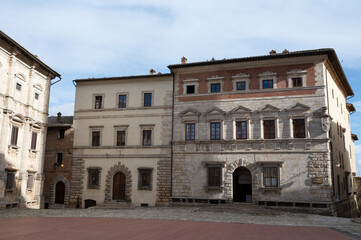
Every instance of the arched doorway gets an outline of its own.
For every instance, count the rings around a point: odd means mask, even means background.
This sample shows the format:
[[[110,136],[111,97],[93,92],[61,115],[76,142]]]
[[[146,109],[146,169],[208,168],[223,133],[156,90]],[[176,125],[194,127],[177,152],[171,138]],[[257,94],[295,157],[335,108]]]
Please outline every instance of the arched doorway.
[[[57,183],[55,187],[55,204],[64,204],[65,196],[65,184],[61,181],[57,182]]]
[[[121,172],[117,172],[113,177],[113,184],[112,199],[115,200],[125,200],[125,192],[126,180],[125,175]]]
[[[251,202],[252,190],[252,178],[251,173],[247,168],[243,167],[238,167],[233,173],[233,201],[236,202]]]

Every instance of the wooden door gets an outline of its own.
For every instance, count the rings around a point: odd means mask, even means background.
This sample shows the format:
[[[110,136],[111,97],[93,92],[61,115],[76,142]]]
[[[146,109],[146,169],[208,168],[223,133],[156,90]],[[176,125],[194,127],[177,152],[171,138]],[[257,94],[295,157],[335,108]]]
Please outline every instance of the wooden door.
[[[55,191],[55,204],[64,204],[65,196],[65,184],[61,181],[60,181],[56,184]]]
[[[115,174],[113,178],[113,200],[125,200],[125,185],[126,181],[125,176],[123,173],[119,172]]]

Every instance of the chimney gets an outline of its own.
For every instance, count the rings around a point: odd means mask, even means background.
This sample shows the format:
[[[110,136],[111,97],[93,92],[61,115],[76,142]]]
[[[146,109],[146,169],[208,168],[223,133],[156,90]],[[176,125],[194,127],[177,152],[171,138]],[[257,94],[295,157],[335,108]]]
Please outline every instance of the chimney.
[[[61,114],[62,116],[61,112],[58,112],[57,115],[57,122],[60,123],[61,121]]]
[[[272,50],[268,53],[271,55],[275,55],[277,52],[274,50]]]
[[[187,62],[187,58],[185,58],[184,55],[181,59],[181,64],[186,64]]]
[[[150,69],[150,75],[154,75],[156,72],[154,69]]]

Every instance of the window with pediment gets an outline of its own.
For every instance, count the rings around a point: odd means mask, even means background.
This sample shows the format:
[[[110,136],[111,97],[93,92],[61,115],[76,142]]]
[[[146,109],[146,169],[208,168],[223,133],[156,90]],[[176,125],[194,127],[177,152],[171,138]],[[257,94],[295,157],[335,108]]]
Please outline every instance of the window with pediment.
[[[270,71],[266,71],[258,75],[258,77],[260,89],[276,89],[277,87],[277,78],[278,74],[275,72]]]
[[[309,119],[309,113],[310,107],[307,106],[299,103],[297,103],[297,104],[287,110],[288,115],[289,119],[289,124],[290,138],[305,138],[309,137],[308,125]]]
[[[288,88],[292,88],[305,87],[306,85],[307,72],[306,70],[298,69],[293,69],[287,72],[287,74]]]
[[[260,134],[260,138],[265,139],[274,139],[279,138],[279,115],[280,109],[276,107],[269,104],[266,105],[266,106],[259,111],[260,123],[260,128],[261,132]]]
[[[223,91],[224,77],[218,76],[213,76],[208,78],[207,77],[208,92],[214,93],[218,92],[222,92]]]
[[[224,139],[223,128],[223,124],[226,112],[218,108],[213,108],[206,112],[208,124],[208,135],[211,141],[212,140],[222,140]]]
[[[250,75],[244,73],[240,73],[233,76],[232,77],[233,87],[234,91],[247,91],[249,90],[250,76]]]
[[[181,118],[183,127],[183,131],[182,139],[188,141],[196,140],[198,138],[198,134],[197,132],[199,116],[201,115],[201,113],[193,109],[186,109],[186,110],[180,113],[179,116]]]
[[[230,111],[230,114],[232,118],[233,124],[233,140],[250,139],[251,137],[251,116],[252,110],[243,106],[239,106]]]

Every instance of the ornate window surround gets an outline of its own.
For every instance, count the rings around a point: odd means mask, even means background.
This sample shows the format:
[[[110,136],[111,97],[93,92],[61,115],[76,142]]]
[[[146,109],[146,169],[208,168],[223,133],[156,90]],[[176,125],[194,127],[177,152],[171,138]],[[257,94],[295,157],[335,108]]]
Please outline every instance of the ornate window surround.
[[[185,132],[186,130],[186,124],[189,123],[195,123],[195,140],[199,139],[198,138],[198,128],[199,116],[202,114],[196,110],[188,108],[180,113],[179,116],[181,118],[182,126],[182,140],[186,140]]]
[[[251,123],[251,118],[252,110],[247,108],[240,105],[232,110],[230,112],[232,118],[232,122],[233,130],[232,140],[236,140],[236,122],[239,121],[246,121],[247,123],[247,139],[251,139],[252,138]]]
[[[280,192],[282,188],[281,187],[281,176],[282,178],[281,170],[283,163],[282,161],[271,162],[265,161],[261,161],[256,163],[257,165],[260,169],[260,183],[261,181],[260,188],[259,188],[261,192],[271,191]],[[263,177],[264,177],[264,173],[263,168],[266,167],[277,167],[278,171],[278,183],[277,181],[278,186],[276,187],[268,187],[264,186]]]
[[[288,112],[289,124],[290,129],[289,130],[290,133],[289,138],[294,138],[293,129],[293,119],[305,119],[305,132],[306,138],[310,138],[310,134],[308,124],[309,126],[309,121],[310,115],[309,110],[310,112],[310,107],[299,103],[295,103],[297,104],[286,110]]]
[[[187,86],[193,85],[195,86],[195,90],[194,94],[197,94],[198,92],[199,83],[199,79],[195,78],[188,78],[183,80],[183,94],[186,95],[187,95]]]
[[[239,73],[233,76],[232,75],[232,80],[233,90],[237,92],[248,92],[249,90],[250,79],[250,75],[248,74],[243,73]],[[245,86],[245,90],[237,90],[237,82],[245,82],[246,88]]]
[[[260,73],[258,76],[259,83],[260,89],[263,89],[263,80],[273,80],[273,89],[277,89],[277,84],[278,74],[275,72],[269,71],[265,71],[267,72]]]
[[[287,72],[287,78],[288,88],[295,88],[293,87],[292,77],[293,78],[302,78],[302,87],[306,87],[307,71],[305,70],[299,69],[295,68],[297,69],[293,69]],[[294,87],[296,88],[300,88],[298,87]]]
[[[217,141],[224,140],[224,123],[226,112],[220,109],[215,107],[206,112],[207,120],[207,135],[209,138],[210,141],[211,130],[210,125],[211,122],[220,122],[220,140],[214,140],[212,141]]]
[[[260,139],[264,139],[264,130],[263,121],[266,120],[275,120],[275,139],[279,139],[280,138],[279,129],[279,115],[280,109],[269,104],[268,103],[265,107],[258,111],[259,112],[260,128]]]
[[[224,84],[224,77],[218,76],[217,75],[207,78],[207,81],[208,93],[212,93],[212,94],[214,94],[214,91],[213,93],[211,91],[211,84],[221,83],[220,84],[220,92],[217,93],[219,93],[223,92]]]

